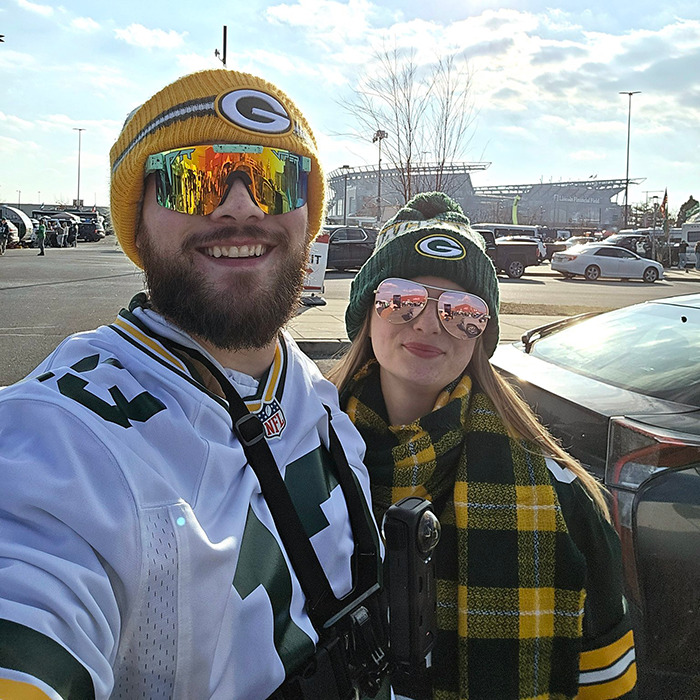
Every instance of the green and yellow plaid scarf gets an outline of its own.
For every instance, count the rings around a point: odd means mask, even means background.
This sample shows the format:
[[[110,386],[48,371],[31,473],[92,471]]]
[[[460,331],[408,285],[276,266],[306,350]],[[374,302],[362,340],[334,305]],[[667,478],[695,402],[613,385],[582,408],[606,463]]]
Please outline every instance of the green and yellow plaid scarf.
[[[577,696],[584,599],[585,562],[568,533],[545,461],[536,447],[510,437],[488,396],[472,388],[472,380],[466,374],[442,391],[432,412],[408,426],[389,426],[376,361],[371,361],[358,372],[341,398],[345,409],[367,443],[366,463],[371,477],[374,513],[379,523],[390,504],[410,494],[431,499],[442,523],[442,537],[436,553],[439,634],[433,657],[433,694],[435,700],[565,699]]]

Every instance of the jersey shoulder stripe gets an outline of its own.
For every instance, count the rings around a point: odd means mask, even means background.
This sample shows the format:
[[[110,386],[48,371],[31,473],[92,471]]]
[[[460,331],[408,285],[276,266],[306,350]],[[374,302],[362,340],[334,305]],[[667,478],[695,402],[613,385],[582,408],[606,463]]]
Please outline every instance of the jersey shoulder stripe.
[[[87,670],[62,646],[50,638],[24,625],[8,620],[0,620],[0,692],[0,696],[5,700],[23,699],[36,700],[44,697],[52,699],[59,698],[63,700],[94,700],[94,690],[92,680]],[[36,694],[29,694],[36,687]]]

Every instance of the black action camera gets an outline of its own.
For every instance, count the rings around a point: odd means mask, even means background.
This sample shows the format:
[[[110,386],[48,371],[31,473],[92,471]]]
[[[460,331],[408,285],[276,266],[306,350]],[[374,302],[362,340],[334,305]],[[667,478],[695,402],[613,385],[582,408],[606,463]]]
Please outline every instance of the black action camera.
[[[393,505],[386,511],[383,522],[383,531],[386,544],[386,571],[390,616],[390,654],[393,665],[400,668],[424,669],[430,664],[429,655],[433,647],[437,631],[435,576],[435,567],[432,555],[440,535],[440,525],[429,501],[415,497],[407,497]]]

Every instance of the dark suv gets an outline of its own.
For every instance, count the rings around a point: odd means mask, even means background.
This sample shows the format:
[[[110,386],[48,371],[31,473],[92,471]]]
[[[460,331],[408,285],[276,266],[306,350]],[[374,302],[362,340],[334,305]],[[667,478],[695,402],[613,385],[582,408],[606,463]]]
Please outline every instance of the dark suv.
[[[323,232],[329,234],[329,242],[327,268],[332,268],[341,271],[360,268],[373,252],[376,243],[377,231],[366,227],[339,225],[324,225]]]

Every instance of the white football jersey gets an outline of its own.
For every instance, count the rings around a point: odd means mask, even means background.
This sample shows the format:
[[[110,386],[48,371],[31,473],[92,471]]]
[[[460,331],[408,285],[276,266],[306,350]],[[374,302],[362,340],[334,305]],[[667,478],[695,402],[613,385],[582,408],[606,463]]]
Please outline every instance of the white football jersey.
[[[0,668],[0,698],[25,697],[29,690],[53,698],[120,698],[131,700],[267,698],[282,682],[287,672],[312,654],[318,637],[304,609],[305,600],[257,480],[232,429],[226,401],[203,388],[196,366],[176,355],[153,335],[179,335],[149,312],[122,312],[113,324],[67,338],[28,378],[0,393],[0,659],[14,659]],[[329,457],[328,405],[334,427],[368,503],[369,483],[362,461],[365,445],[338,405],[336,391],[287,334],[280,335],[272,367],[260,381],[228,371],[250,410],[262,419],[270,448],[336,597],[351,590],[353,541],[346,505]]]

